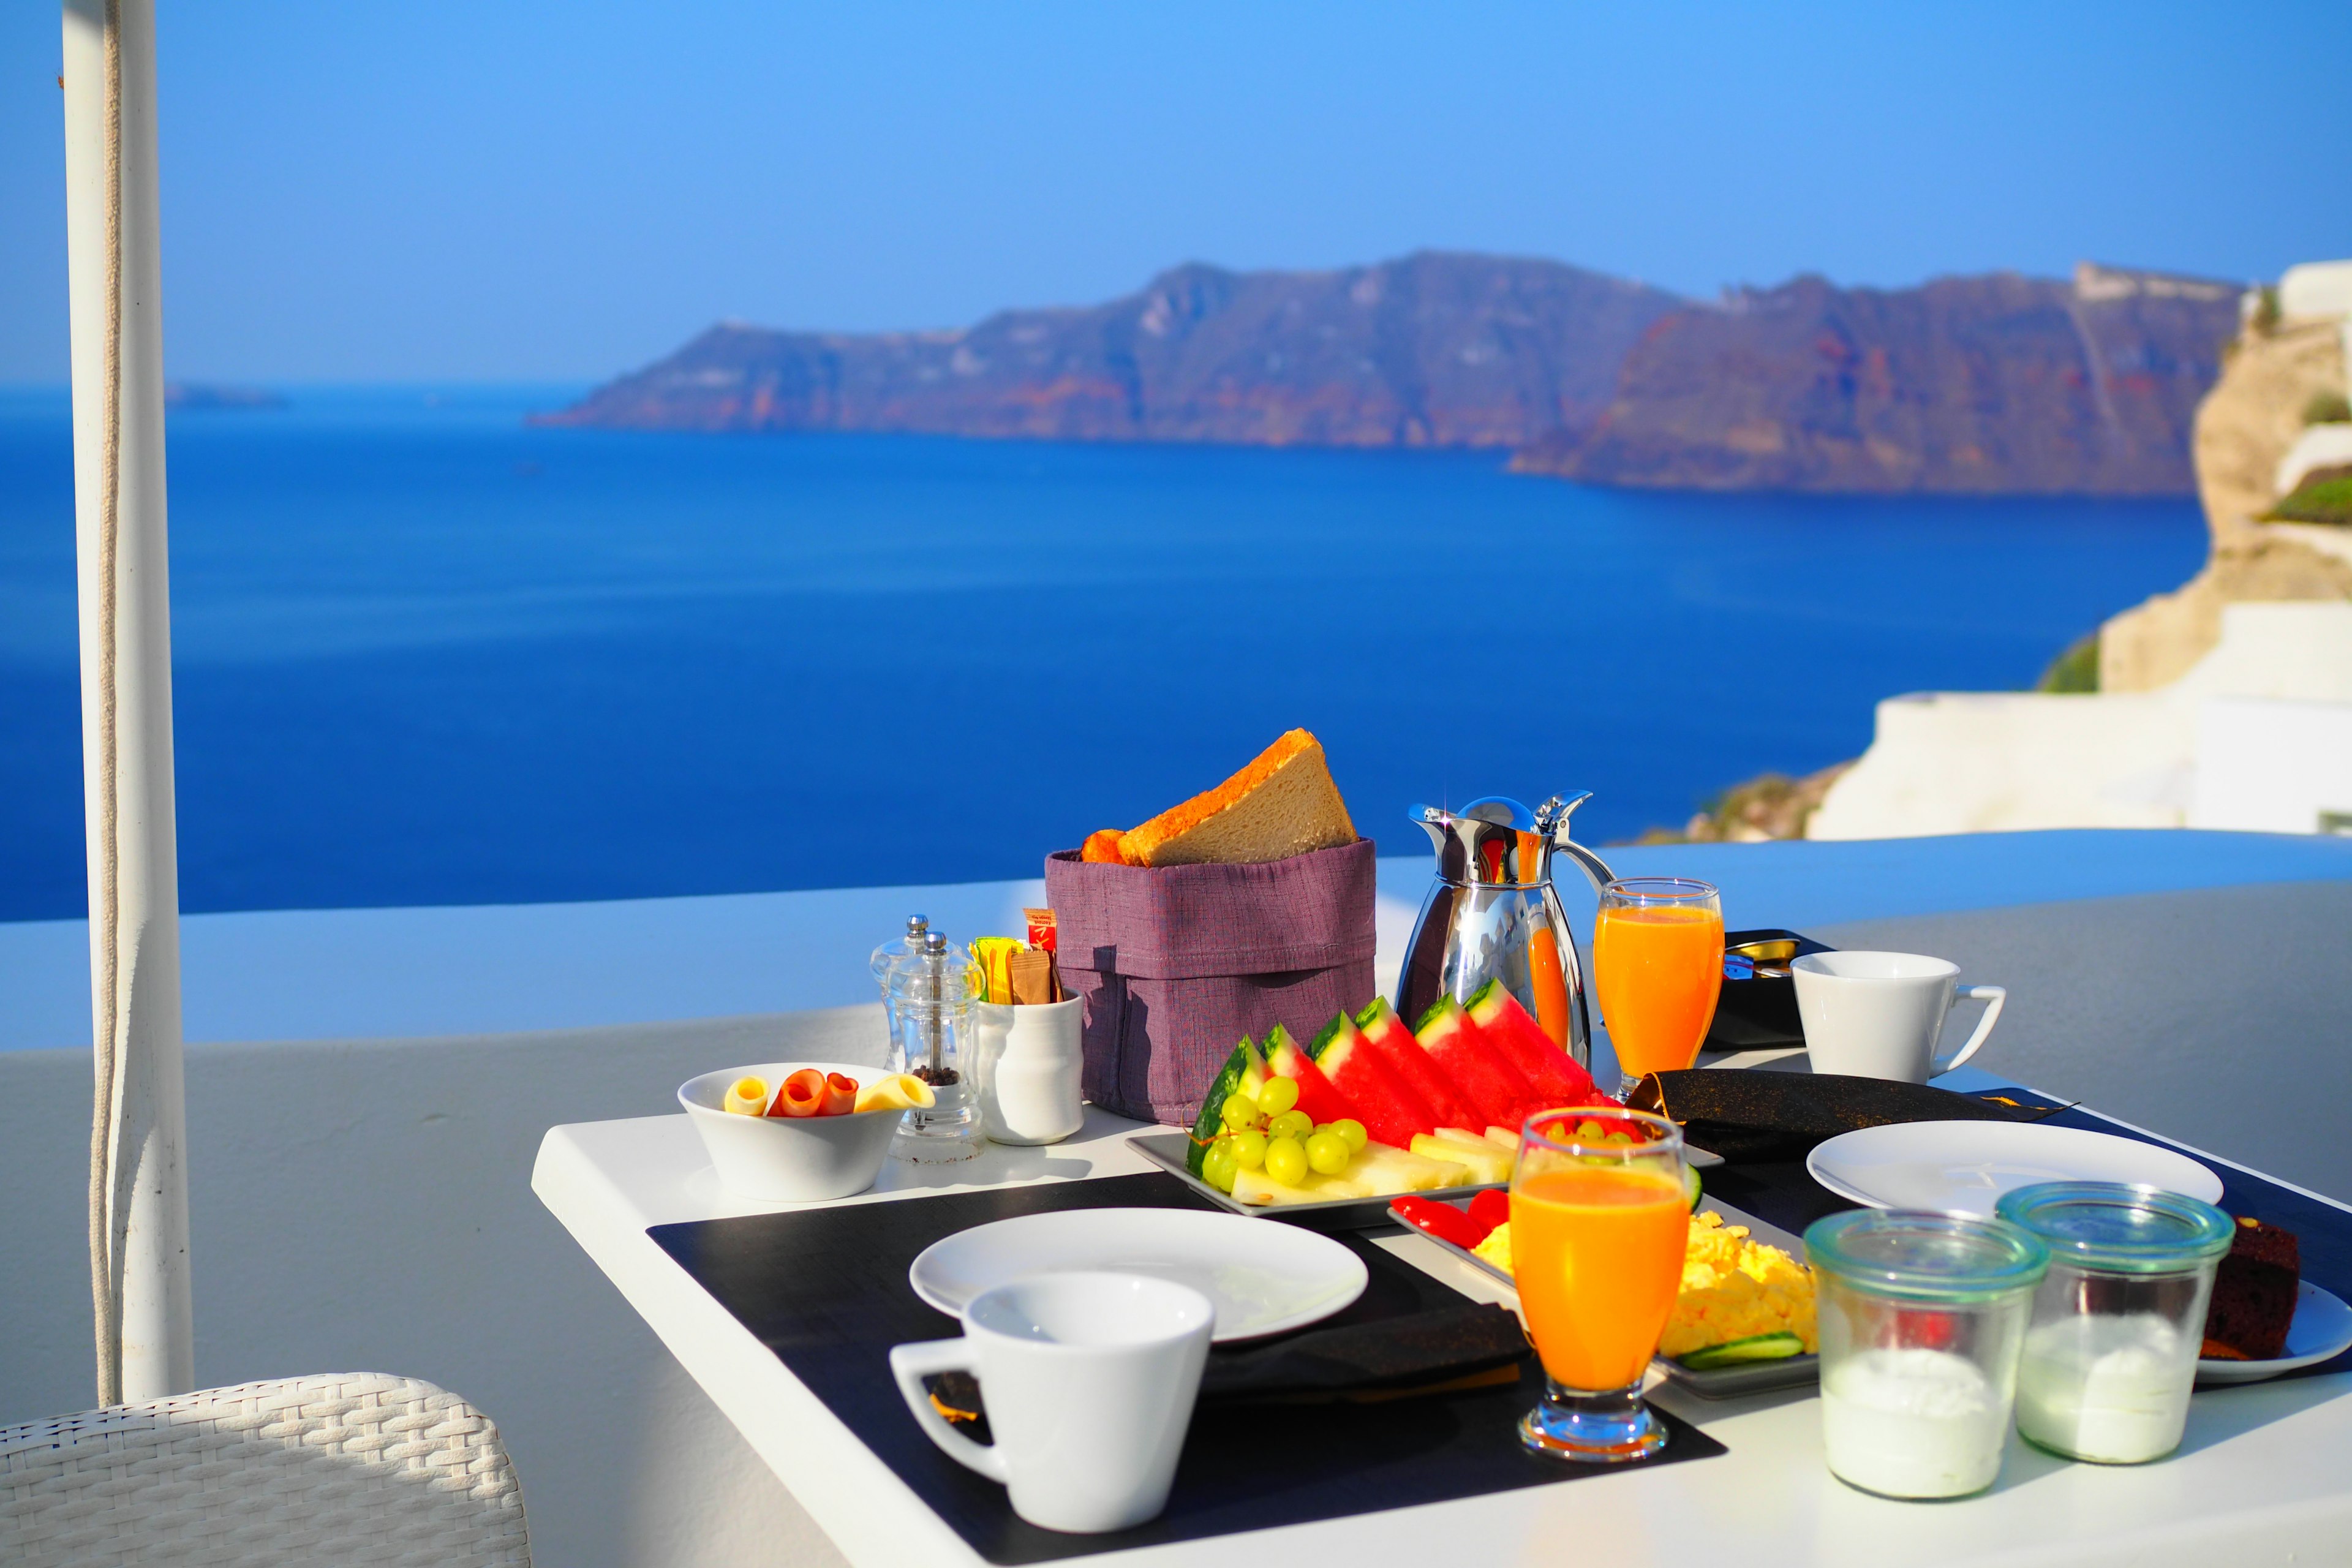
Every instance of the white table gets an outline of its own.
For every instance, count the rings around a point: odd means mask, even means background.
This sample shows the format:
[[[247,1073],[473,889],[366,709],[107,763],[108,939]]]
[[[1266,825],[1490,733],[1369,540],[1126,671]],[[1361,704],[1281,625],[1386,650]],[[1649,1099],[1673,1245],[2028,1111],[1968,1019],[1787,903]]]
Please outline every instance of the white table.
[[[1661,1385],[1651,1398],[1717,1437],[1730,1452],[1705,1460],[1259,1532],[1249,1541],[1218,1537],[1089,1558],[1223,1568],[1256,1552],[1307,1563],[1677,1564],[1849,1564],[1867,1568],[1956,1563],[2177,1563],[2212,1568],[2275,1562],[2352,1563],[2352,1373],[2197,1394],[2181,1452],[2159,1464],[2120,1468],[2060,1461],[2012,1439],[2000,1480],[1990,1494],[1957,1502],[1902,1504],[1857,1492],[1832,1478],[1822,1463],[1816,1398],[1804,1391],[1716,1403]],[[646,1235],[649,1226],[793,1208],[736,1201],[720,1190],[698,1139],[683,1114],[555,1127],[545,1135],[532,1177],[533,1190],[853,1563],[867,1568],[981,1564],[982,1560],[762,1345]],[[978,1160],[949,1167],[887,1166],[877,1189],[841,1202],[857,1205],[1006,1184],[1090,1179],[1158,1169],[1127,1144],[1143,1126],[1091,1110],[1078,1136],[1049,1149],[989,1148]],[[1510,1301],[1509,1292],[1417,1236],[1401,1233],[1376,1243],[1475,1300]]]

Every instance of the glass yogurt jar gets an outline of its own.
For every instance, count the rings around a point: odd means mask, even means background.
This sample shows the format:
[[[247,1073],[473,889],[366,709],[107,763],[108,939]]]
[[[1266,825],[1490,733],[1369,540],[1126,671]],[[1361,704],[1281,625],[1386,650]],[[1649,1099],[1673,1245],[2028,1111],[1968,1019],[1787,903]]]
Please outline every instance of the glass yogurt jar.
[[[2013,1189],[1997,1202],[1999,1215],[2033,1233],[2050,1249],[2051,1266],[2036,1293],[2020,1366],[2016,1409],[2020,1434],[2041,1447],[2077,1459],[2115,1464],[2142,1463],[2169,1454],[2181,1441],[2203,1336],[2203,1324],[2218,1262],[2232,1243],[2232,1225],[2226,1214],[2200,1200],[2147,1187],[2089,1182],[2056,1182]]]
[[[2033,1235],[2007,1222],[1919,1211],[1861,1210],[1827,1216],[1806,1230],[1806,1253],[1816,1277],[1824,1449],[1832,1473],[1860,1489],[1896,1499],[1964,1497],[1990,1487],[1998,1476],[2009,1434],[2018,1362],[2033,1294],[2048,1266],[2049,1252]]]

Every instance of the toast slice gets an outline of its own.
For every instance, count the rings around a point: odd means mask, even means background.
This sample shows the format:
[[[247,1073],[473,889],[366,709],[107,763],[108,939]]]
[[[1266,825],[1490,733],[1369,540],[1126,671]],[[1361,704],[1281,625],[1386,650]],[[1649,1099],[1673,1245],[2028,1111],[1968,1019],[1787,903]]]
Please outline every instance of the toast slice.
[[[1358,837],[1318,740],[1305,730],[1289,731],[1229,780],[1125,833],[1119,843],[1129,864],[1153,867],[1190,864],[1243,864],[1273,861],[1312,850],[1349,844]]]

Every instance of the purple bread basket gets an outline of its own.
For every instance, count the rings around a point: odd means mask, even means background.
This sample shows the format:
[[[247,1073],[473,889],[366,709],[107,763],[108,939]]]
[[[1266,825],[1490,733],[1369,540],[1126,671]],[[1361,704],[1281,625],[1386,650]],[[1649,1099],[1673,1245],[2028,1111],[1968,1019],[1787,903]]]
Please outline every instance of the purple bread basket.
[[[1259,864],[1142,868],[1082,862],[1075,850],[1056,852],[1045,861],[1046,897],[1056,916],[1059,973],[1068,992],[1083,1000],[1083,1092],[1095,1103],[1118,1114],[1185,1127],[1193,1123],[1208,1084],[1243,1035],[1261,1039],[1276,1022],[1305,1044],[1339,1011],[1359,1009],[1374,999],[1375,844],[1362,837],[1350,844]]]

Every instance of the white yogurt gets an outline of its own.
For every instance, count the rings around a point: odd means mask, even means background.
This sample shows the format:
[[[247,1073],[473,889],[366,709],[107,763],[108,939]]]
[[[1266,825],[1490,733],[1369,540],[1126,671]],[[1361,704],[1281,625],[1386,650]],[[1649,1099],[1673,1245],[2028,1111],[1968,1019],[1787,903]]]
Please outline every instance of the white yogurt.
[[[1823,1432],[1828,1466],[1841,1479],[1872,1492],[1896,1498],[1937,1498],[1967,1495],[1990,1486],[1998,1474],[2011,1422],[2008,1405],[1973,1362],[1960,1355],[1929,1349],[1879,1349],[1849,1354],[1832,1369],[1822,1387]]]
[[[2169,1321],[2154,1313],[2081,1315],[2054,1320],[2030,1331],[2025,1342],[2017,1386],[2017,1425],[2021,1434],[2034,1442],[2080,1458],[2110,1463],[2139,1463],[2168,1454],[2181,1441],[2195,1371],[2195,1351]]]

